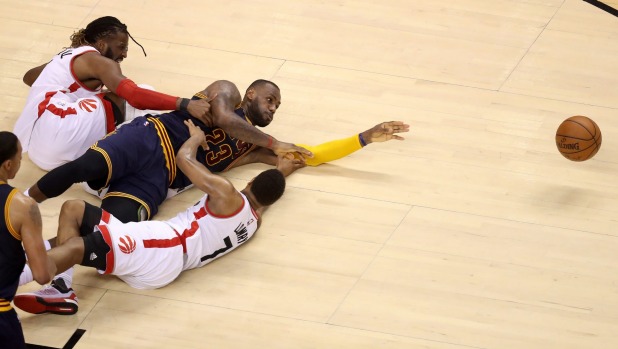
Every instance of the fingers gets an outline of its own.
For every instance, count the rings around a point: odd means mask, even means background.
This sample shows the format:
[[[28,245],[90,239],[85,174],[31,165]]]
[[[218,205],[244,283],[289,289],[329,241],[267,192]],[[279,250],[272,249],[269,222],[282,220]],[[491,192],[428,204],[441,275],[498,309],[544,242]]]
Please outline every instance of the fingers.
[[[305,156],[311,158],[313,158],[313,153],[306,149],[301,147],[295,146],[296,149],[295,149],[303,158],[303,160]]]
[[[214,94],[211,98],[207,99],[207,103],[208,101],[209,103],[215,99],[218,95],[218,92]]]

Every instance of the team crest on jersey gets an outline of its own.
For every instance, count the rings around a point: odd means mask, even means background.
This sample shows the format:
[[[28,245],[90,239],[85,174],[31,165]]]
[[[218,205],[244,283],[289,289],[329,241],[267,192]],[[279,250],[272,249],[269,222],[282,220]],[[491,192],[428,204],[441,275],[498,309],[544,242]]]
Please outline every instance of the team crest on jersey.
[[[119,248],[123,253],[128,254],[132,253],[136,248],[136,243],[134,239],[127,235],[120,237],[118,247],[119,245]]]
[[[97,109],[97,104],[96,100],[92,99],[82,99],[78,104],[80,108],[81,109],[87,112],[91,112]]]

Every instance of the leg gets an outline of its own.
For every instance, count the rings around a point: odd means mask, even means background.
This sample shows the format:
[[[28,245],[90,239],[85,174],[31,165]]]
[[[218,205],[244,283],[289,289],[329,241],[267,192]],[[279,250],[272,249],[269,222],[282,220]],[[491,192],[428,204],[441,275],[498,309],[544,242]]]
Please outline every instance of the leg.
[[[40,203],[48,198],[58,196],[66,191],[75,183],[87,181],[96,181],[103,184],[101,186],[105,185],[109,171],[107,162],[103,155],[96,151],[89,149],[82,156],[75,160],[65,164],[49,172],[45,175],[34,185],[28,191],[28,195]]]
[[[73,237],[84,236],[92,233],[96,225],[100,223],[102,214],[102,209],[80,200],[69,200],[64,203],[63,204],[60,212],[57,236],[57,245],[61,245]]]
[[[110,196],[102,200],[101,208],[113,215],[115,217],[123,223],[144,221],[149,219],[147,211],[141,203],[129,198],[117,196]]]

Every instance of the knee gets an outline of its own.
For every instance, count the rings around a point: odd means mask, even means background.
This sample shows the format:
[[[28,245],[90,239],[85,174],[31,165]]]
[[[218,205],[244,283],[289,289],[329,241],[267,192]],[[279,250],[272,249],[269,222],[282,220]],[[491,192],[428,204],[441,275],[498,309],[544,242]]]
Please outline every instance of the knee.
[[[72,199],[74,200],[68,200],[63,203],[60,212],[60,216],[66,218],[72,218],[76,220],[76,221],[80,219],[83,215],[85,210],[85,202],[82,200]]]

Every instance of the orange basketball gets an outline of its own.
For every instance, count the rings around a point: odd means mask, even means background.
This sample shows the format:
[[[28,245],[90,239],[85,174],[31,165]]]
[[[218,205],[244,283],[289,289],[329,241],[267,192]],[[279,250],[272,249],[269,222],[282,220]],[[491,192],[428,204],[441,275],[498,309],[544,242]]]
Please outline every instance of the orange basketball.
[[[597,124],[589,118],[584,116],[572,116],[561,123],[556,132],[556,145],[561,154],[568,159],[574,161],[584,161],[593,157],[598,151],[602,142],[602,137],[601,132]]]

